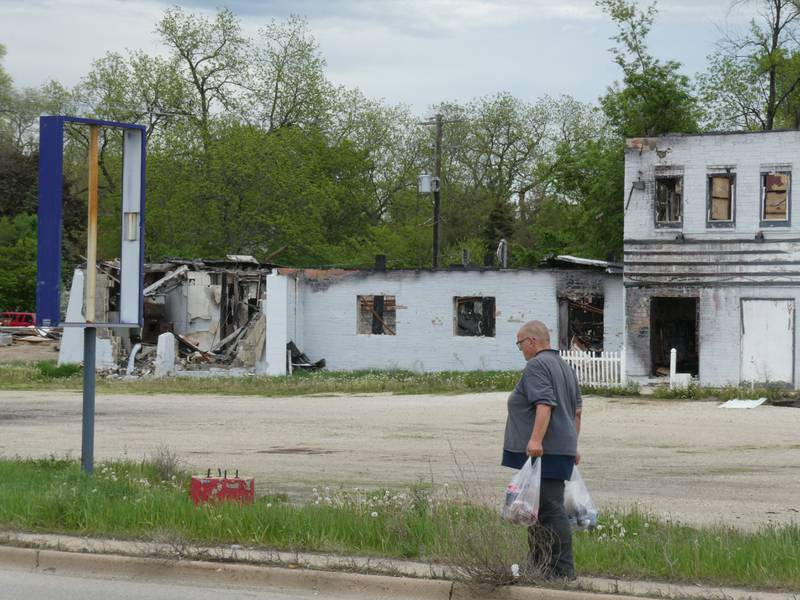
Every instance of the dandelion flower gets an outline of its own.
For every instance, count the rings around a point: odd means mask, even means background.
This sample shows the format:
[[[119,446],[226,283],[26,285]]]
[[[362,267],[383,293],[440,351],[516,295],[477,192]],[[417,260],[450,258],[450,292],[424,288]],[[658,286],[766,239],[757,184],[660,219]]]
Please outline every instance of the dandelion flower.
[[[371,517],[375,518],[378,517],[378,513],[375,511],[374,511],[371,513]]]

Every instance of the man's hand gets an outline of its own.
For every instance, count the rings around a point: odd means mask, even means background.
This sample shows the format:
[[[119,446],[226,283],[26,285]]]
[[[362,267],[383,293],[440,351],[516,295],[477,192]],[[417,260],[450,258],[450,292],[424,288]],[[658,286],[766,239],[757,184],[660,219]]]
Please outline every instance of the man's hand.
[[[581,456],[579,451],[576,451],[575,460],[575,464],[576,466],[580,464]]]
[[[541,457],[543,454],[543,447],[542,442],[532,439],[528,442],[527,449],[527,455],[531,457]]]

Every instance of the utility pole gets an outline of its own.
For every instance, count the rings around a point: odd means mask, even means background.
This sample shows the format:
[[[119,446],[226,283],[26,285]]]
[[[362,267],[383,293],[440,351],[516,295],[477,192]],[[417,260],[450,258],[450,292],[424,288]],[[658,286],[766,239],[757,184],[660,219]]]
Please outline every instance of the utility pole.
[[[445,121],[441,113],[437,113],[434,118],[420,123],[422,125],[435,125],[434,166],[434,172],[433,176],[425,174],[420,176],[418,192],[423,193],[433,193],[433,246],[432,267],[437,269],[439,265],[440,243],[440,197],[443,130],[445,123],[458,123],[464,121],[460,119],[450,119]]]
[[[434,156],[435,160],[434,171],[433,194],[434,201],[433,228],[433,252],[432,265],[435,270],[439,265],[440,236],[439,235],[440,211],[441,162],[442,152],[443,124],[442,113],[437,113],[435,117],[436,134]]]

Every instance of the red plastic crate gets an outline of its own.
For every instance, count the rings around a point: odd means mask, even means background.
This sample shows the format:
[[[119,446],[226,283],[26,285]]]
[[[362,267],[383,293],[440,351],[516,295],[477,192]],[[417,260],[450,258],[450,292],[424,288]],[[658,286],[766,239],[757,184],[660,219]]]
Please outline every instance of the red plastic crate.
[[[190,492],[192,501],[196,504],[218,501],[235,501],[243,503],[253,503],[255,487],[253,478],[231,477],[219,476],[215,477],[203,476],[193,476],[191,480]]]

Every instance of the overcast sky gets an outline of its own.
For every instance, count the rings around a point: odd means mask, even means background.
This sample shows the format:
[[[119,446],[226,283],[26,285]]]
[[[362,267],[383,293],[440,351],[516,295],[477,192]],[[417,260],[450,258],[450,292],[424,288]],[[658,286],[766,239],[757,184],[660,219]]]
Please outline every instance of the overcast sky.
[[[615,28],[590,0],[234,0],[225,4],[239,16],[248,36],[271,19],[296,14],[305,16],[328,64],[327,75],[334,83],[359,88],[368,96],[408,104],[421,115],[433,104],[446,100],[463,101],[504,90],[530,102],[543,95],[569,94],[586,101],[593,101],[620,75],[608,52]],[[151,0],[0,0],[0,42],[8,49],[4,65],[18,87],[36,87],[53,78],[71,87],[89,70],[92,60],[114,50],[141,49],[151,53],[164,52],[153,32],[163,10],[174,3]],[[730,0],[661,0],[650,42],[651,49],[659,58],[681,61],[688,75],[705,69],[706,57],[719,37],[720,27],[737,27],[751,17],[752,6],[729,11]],[[197,0],[180,3],[185,9],[212,15],[220,3]]]

